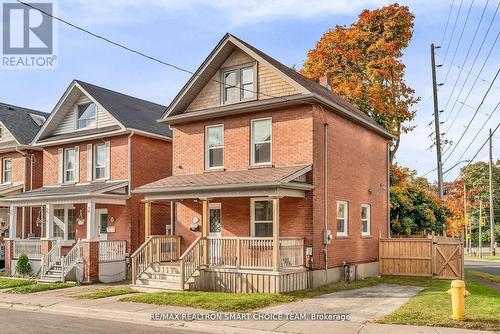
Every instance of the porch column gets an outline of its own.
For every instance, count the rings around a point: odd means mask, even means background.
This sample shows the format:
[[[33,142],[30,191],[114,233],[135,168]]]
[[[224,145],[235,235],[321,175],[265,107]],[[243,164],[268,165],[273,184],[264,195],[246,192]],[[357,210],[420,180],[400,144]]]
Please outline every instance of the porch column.
[[[151,218],[152,204],[150,201],[146,201],[145,204],[145,216],[144,221],[145,227],[144,225],[145,235],[145,241],[151,234]]]
[[[11,205],[9,208],[9,238],[11,239],[15,239],[17,236],[17,207]]]
[[[48,238],[52,238],[53,236],[54,215],[54,206],[51,204],[47,204],[45,207],[46,212],[45,217],[46,227],[45,225],[46,230],[45,237]]]
[[[209,199],[203,199],[202,202],[202,237],[205,238],[205,241],[203,249],[204,259],[206,265],[209,265],[209,244],[207,239],[206,238],[209,234],[209,203]]]
[[[95,237],[95,224],[95,202],[91,201],[87,203],[86,221],[87,223],[87,240],[93,240]]]
[[[280,268],[280,249],[279,226],[279,198],[272,198],[273,208],[273,250],[272,255],[273,271],[277,272]]]

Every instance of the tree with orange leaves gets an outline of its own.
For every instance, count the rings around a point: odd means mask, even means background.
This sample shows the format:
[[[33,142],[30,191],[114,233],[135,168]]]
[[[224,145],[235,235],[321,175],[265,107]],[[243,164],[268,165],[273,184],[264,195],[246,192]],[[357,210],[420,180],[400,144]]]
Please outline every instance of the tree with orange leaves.
[[[324,34],[314,49],[310,50],[301,73],[307,77],[318,81],[324,76],[332,90],[370,116],[397,138],[394,142],[391,149],[391,162],[399,146],[401,134],[410,131],[414,128],[406,124],[414,118],[415,112],[410,108],[420,100],[414,97],[414,90],[407,85],[404,80],[405,66],[402,62],[402,50],[406,48],[411,38],[414,18],[408,7],[395,4],[378,9],[362,11],[357,22],[348,27],[338,26]]]

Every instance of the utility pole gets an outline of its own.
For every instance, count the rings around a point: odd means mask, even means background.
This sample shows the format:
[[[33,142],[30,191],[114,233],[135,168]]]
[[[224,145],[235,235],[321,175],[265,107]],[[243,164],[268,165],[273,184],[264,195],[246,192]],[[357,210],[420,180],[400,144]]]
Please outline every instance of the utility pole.
[[[467,208],[467,201],[466,188],[465,179],[464,182],[464,187],[463,191],[464,199],[464,243],[465,247],[467,250],[468,252],[468,227]]]
[[[492,155],[493,147],[493,137],[491,127],[489,130],[489,202],[490,224],[490,254],[495,257],[495,227],[494,214],[493,191],[493,182],[492,184],[493,176],[493,153]]]
[[[437,168],[438,192],[440,199],[444,199],[443,177],[442,166],[441,148],[440,131],[439,110],[438,105],[437,82],[436,74],[435,53],[435,49],[440,47],[435,47],[434,44],[431,44],[431,59],[432,77],[433,87],[434,109],[434,114],[435,136],[436,149],[437,157]],[[446,235],[446,227],[444,224],[443,229],[443,235]]]
[[[479,258],[482,258],[482,199],[480,199],[479,216],[479,229],[478,248],[478,254]]]

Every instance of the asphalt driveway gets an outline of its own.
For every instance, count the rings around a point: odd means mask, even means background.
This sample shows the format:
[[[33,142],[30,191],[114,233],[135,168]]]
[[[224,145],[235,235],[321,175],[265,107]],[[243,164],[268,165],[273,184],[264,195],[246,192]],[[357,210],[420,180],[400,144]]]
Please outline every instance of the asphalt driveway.
[[[500,276],[500,261],[495,261],[473,260],[467,260],[467,259],[464,261],[465,269],[480,271],[491,274]]]

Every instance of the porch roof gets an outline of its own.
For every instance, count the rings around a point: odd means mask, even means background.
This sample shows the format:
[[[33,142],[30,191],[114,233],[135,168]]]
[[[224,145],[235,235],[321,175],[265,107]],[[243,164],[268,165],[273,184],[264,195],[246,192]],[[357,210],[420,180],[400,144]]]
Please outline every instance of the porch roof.
[[[295,191],[293,196],[303,197],[305,191],[310,190],[314,187],[304,181],[306,180],[300,178],[312,169],[311,165],[274,167],[243,170],[207,172],[198,174],[177,175],[168,177],[137,188],[132,192],[146,194],[146,199],[154,197],[167,199],[182,198],[192,198],[212,196],[225,197],[265,195],[280,195],[277,191],[279,189]]]
[[[3,198],[2,201],[8,202],[12,205],[37,205],[66,203],[68,200],[73,203],[82,202],[88,202],[92,200],[98,203],[103,202],[103,199],[114,200],[119,204],[128,198],[128,181],[110,181],[106,182],[97,182],[85,184],[76,184],[53,186],[47,186]]]
[[[6,196],[11,193],[17,191],[21,191],[23,188],[24,184],[19,182],[20,183],[1,184],[0,187],[0,196]]]

